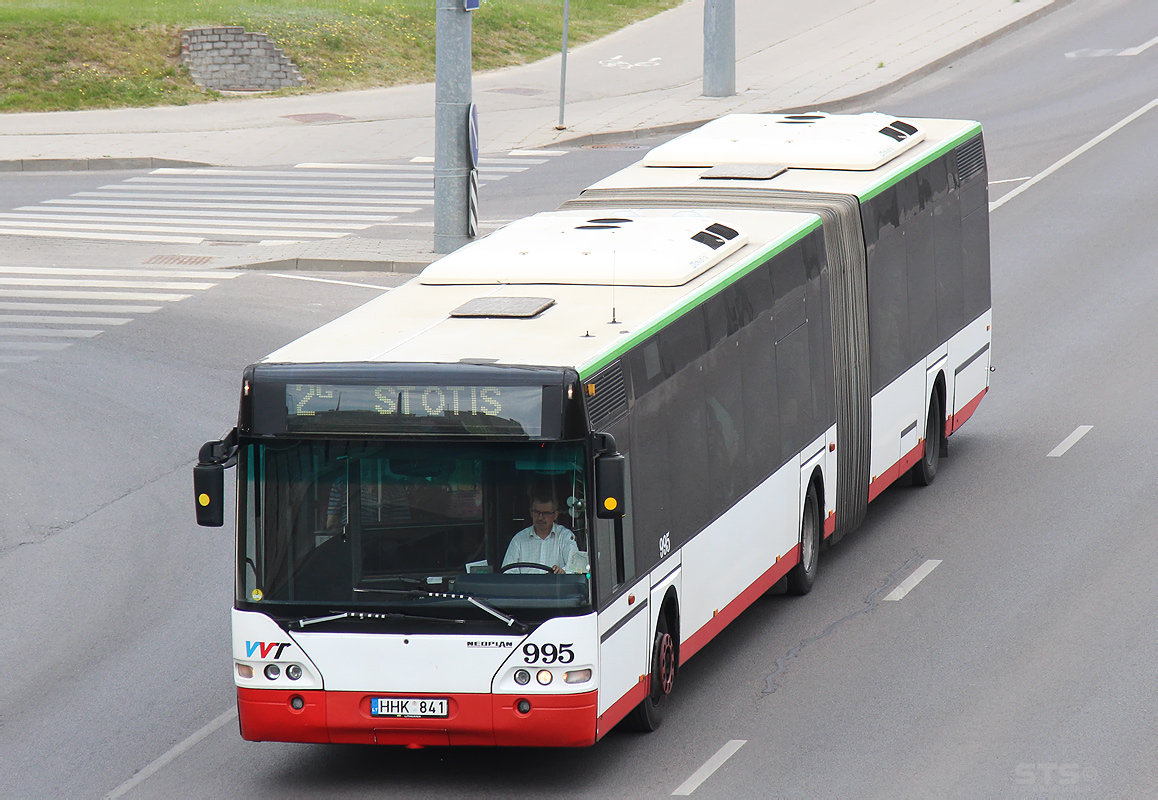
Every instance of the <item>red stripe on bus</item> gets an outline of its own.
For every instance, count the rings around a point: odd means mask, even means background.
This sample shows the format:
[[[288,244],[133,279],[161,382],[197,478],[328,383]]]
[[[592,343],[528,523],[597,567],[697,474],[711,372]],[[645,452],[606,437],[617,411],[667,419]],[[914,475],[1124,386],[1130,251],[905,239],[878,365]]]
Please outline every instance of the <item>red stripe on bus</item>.
[[[947,434],[954,432],[962,426],[974,413],[987,392],[989,387],[985,387],[975,398],[968,403],[956,414],[950,420],[951,430],[947,430]]]
[[[720,610],[706,623],[680,645],[680,665],[684,663],[757,599],[766,592],[782,578],[799,562],[801,545],[797,544],[737,597]]]
[[[599,717],[597,725],[597,738],[601,738],[625,717],[641,702],[646,698],[650,688],[650,675],[643,675],[637,683]]]
[[[868,497],[869,503],[877,497],[890,485],[906,473],[921,460],[924,454],[925,439],[921,439],[915,447],[906,454],[896,463],[870,483]]]
[[[544,746],[572,747],[593,745],[596,739],[597,691],[569,695],[520,695],[338,692],[319,690],[300,691],[238,688],[238,708],[242,738],[253,741],[405,745]],[[448,700],[447,718],[395,718],[370,716],[371,697],[440,697]],[[517,702],[524,699],[531,704],[526,714],[517,711]],[[303,708],[296,711],[291,704],[295,697],[302,698]]]

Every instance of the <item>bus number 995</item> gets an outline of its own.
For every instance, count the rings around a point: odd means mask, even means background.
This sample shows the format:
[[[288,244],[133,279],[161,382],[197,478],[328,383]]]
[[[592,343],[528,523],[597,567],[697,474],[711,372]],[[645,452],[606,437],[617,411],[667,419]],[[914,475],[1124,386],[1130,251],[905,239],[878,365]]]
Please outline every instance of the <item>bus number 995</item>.
[[[573,643],[567,643],[557,644],[547,643],[540,646],[532,643],[523,646],[524,661],[528,664],[533,664],[540,660],[547,665],[556,663],[567,664],[574,662],[575,655],[572,649]]]

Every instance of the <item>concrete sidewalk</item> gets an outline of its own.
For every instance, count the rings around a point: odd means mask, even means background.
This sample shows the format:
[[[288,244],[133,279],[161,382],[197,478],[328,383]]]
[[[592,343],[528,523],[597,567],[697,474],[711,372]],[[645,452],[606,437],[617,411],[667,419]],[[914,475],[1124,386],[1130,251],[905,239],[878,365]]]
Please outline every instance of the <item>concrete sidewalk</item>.
[[[905,82],[1068,0],[828,0],[824,3],[802,3],[791,0],[737,0],[737,95],[728,99],[701,97],[703,0],[692,1],[569,53],[564,131],[557,131],[561,58],[555,56],[530,65],[474,75],[473,93],[480,110],[482,149],[489,151],[536,147],[695,123],[733,112],[761,112],[827,107]],[[238,98],[198,106],[0,115],[0,162],[64,159],[149,158],[240,166],[287,164],[307,160],[360,161],[434,154],[434,86],[426,85],[278,98]],[[290,115],[337,115],[331,122],[300,123]]]
[[[703,0],[694,0],[569,52],[564,130],[558,130],[560,56],[528,65],[474,75],[473,96],[480,109],[480,144],[484,153],[594,141],[690,127],[726,113],[838,108],[864,102],[928,73],[995,38],[1074,0],[831,0],[814,4],[785,0],[737,0],[737,94],[729,98],[701,97]],[[236,98],[198,106],[0,115],[0,170],[146,168],[168,161],[233,166],[287,165],[305,161],[368,162],[434,154],[434,85],[425,85],[287,97]],[[261,254],[261,259],[370,262],[417,265],[429,258],[429,245],[349,238]],[[242,263],[253,257],[241,254],[223,260]]]

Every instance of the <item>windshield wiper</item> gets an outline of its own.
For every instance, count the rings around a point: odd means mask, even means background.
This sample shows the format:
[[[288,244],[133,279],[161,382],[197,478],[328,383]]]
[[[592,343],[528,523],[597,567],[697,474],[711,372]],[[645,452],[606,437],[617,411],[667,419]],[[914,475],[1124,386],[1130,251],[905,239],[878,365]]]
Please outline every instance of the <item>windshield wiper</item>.
[[[381,613],[367,612],[352,612],[348,611],[321,617],[305,618],[297,621],[298,628],[303,628],[310,625],[350,618],[360,620],[397,621],[410,621],[433,622],[448,624],[465,624],[467,620],[415,615],[396,612]]]
[[[419,588],[404,590],[372,588],[354,588],[354,592],[377,593],[428,598],[464,600],[483,610],[503,622],[508,626],[522,633],[529,631],[528,626],[502,611],[491,604],[472,595],[440,592],[434,592]]]

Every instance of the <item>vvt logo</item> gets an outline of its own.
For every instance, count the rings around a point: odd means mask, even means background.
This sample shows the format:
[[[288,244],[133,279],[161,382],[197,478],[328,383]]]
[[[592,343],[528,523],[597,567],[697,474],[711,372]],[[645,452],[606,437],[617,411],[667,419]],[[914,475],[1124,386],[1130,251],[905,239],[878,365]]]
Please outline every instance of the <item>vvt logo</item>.
[[[247,640],[246,645],[247,658],[252,658],[256,652],[262,660],[269,657],[270,652],[277,648],[276,653],[272,656],[275,660],[280,659],[284,649],[292,645],[292,643],[264,642]]]

